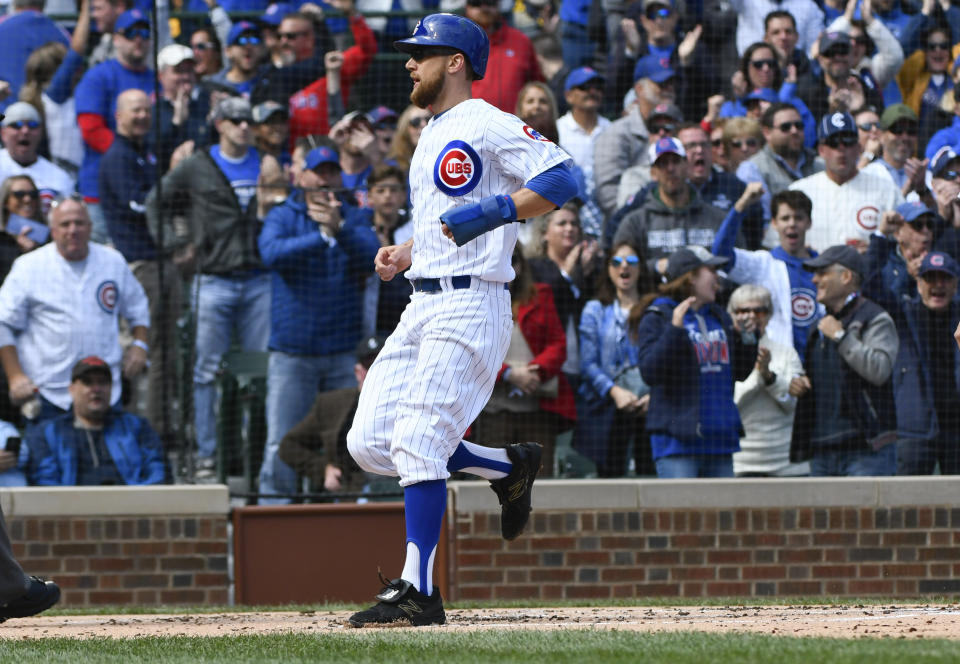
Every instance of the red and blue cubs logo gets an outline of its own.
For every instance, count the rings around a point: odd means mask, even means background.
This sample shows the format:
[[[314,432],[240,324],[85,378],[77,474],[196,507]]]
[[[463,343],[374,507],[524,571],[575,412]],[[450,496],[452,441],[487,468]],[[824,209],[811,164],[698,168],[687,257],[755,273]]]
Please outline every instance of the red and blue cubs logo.
[[[482,165],[479,157],[473,148],[463,141],[457,140],[450,142],[441,150],[434,167],[434,180],[438,189],[449,196],[463,196],[470,192],[479,184],[482,174]]]
[[[97,303],[104,312],[109,314],[113,314],[116,308],[118,293],[118,288],[115,281],[109,280],[103,282],[97,287],[96,294]]]
[[[528,125],[524,125],[523,128],[524,133],[530,138],[538,141],[547,142],[551,142],[550,140],[534,129]]]
[[[815,291],[807,288],[793,288],[791,295],[791,299],[792,317],[794,324],[803,325],[812,322],[817,317],[818,309]]]

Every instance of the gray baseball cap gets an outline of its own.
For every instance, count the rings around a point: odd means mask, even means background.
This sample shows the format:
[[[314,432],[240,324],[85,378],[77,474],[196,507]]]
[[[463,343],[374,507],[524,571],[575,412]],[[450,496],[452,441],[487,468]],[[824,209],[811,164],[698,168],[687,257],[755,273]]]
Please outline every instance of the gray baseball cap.
[[[248,100],[242,97],[234,96],[221,100],[215,108],[213,116],[213,122],[218,122],[223,119],[240,120],[245,120],[253,124],[253,118],[251,106]]]

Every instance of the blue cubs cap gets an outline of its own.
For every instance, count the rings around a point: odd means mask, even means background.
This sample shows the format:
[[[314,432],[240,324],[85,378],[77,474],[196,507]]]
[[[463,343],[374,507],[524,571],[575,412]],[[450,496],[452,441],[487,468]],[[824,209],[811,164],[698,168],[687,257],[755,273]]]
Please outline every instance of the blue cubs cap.
[[[398,119],[397,113],[388,107],[381,105],[376,107],[367,113],[367,118],[373,126],[381,123],[390,123],[395,124]]]
[[[745,98],[745,102],[755,101],[756,100],[765,101],[771,103],[777,103],[779,100],[777,94],[771,88],[758,88],[751,91]]]
[[[240,36],[247,33],[252,33],[257,36],[260,36],[260,27],[249,21],[240,21],[235,23],[228,34],[227,41],[227,45],[234,45]]]
[[[818,138],[822,140],[834,135],[844,133],[858,135],[857,128],[854,120],[850,113],[844,112],[829,113],[824,115],[819,124]]]
[[[426,47],[442,47],[451,48],[463,53],[478,80],[484,78],[489,54],[489,38],[485,30],[476,23],[465,17],[447,13],[430,14],[419,21],[411,37],[393,42],[395,50],[412,55]]]
[[[564,88],[565,92],[594,80],[604,81],[604,78],[594,69],[590,67],[580,67],[570,72],[566,78]]]
[[[325,163],[331,163],[336,164],[339,168],[339,155],[335,150],[327,146],[321,146],[313,149],[306,155],[305,162],[305,169],[313,170]]]
[[[633,80],[635,82],[643,78],[648,78],[658,84],[662,83],[676,76],[676,71],[656,55],[650,54],[639,59],[635,67]]]
[[[896,212],[901,215],[906,223],[910,223],[924,215],[932,215],[936,216],[936,212],[923,204],[918,202],[913,201],[903,203],[896,208]]]
[[[654,143],[649,146],[648,150],[649,160],[651,165],[655,164],[660,157],[666,154],[676,154],[682,157],[686,158],[686,153],[682,144],[676,138],[670,137],[662,137]]]
[[[115,31],[119,32],[138,24],[150,26],[150,22],[147,16],[138,9],[131,9],[121,14],[115,22]]]
[[[935,154],[930,163],[929,169],[933,177],[938,177],[956,159],[960,156],[951,146],[947,145],[940,148]]]
[[[272,26],[279,26],[285,16],[295,11],[293,5],[283,2],[280,2],[269,5],[260,19],[261,23]]]
[[[960,266],[952,256],[943,252],[928,252],[923,259],[920,267],[918,271],[918,277],[931,272],[942,272],[947,274],[956,279],[960,279]]]

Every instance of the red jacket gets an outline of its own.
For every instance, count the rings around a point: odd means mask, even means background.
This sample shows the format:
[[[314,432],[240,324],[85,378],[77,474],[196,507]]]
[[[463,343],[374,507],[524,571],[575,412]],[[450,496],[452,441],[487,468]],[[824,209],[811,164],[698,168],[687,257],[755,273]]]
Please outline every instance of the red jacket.
[[[540,366],[539,372],[542,380],[547,381],[556,375],[559,380],[557,398],[544,398],[539,401],[542,410],[558,414],[573,422],[577,419],[573,392],[561,368],[566,358],[566,335],[556,310],[551,288],[547,284],[536,283],[536,296],[528,303],[518,308],[517,323],[534,356],[531,362]],[[497,381],[502,380],[503,372],[508,367],[505,363],[498,374]]]
[[[290,144],[292,148],[299,137],[315,134],[326,135],[330,128],[327,105],[326,77],[324,76],[296,93],[290,99],[289,110]],[[361,16],[350,17],[350,25],[355,43],[343,53],[344,60],[341,72],[341,88],[344,106],[347,107],[350,88],[353,82],[365,74],[377,51],[376,37]]]
[[[518,95],[522,87],[530,81],[544,81],[531,40],[520,31],[503,23],[500,28],[490,36],[490,48],[485,77],[472,83],[472,96],[482,99],[504,111],[511,113],[515,112]]]

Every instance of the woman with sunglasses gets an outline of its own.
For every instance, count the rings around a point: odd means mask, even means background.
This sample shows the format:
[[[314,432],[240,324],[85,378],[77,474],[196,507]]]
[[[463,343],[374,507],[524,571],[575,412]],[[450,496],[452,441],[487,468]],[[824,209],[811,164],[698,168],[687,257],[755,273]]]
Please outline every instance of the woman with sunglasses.
[[[409,171],[410,163],[413,153],[419,141],[422,131],[432,116],[432,112],[427,109],[420,108],[411,103],[401,114],[397,122],[397,128],[392,139],[389,153],[384,162],[397,165],[405,171]]]
[[[945,117],[939,110],[944,96],[953,93],[954,84],[949,75],[950,66],[960,53],[960,44],[954,46],[949,28],[936,26],[929,29],[921,42],[922,47],[908,56],[896,77],[905,104],[911,107],[920,119],[920,145],[926,145],[933,133],[949,123],[949,117]]]
[[[740,68],[731,79],[734,99],[726,101],[721,107],[719,117],[723,118],[747,116],[751,99],[761,97],[793,105],[799,112],[804,123],[805,147],[812,147],[815,143],[816,120],[806,105],[797,95],[797,82],[796,67],[791,64],[785,77],[773,47],[763,42],[757,42],[748,47],[741,60]]]
[[[730,118],[724,126],[723,135],[723,141],[727,158],[728,172],[735,173],[740,164],[759,152],[764,147],[764,139],[760,123],[756,119],[745,117]]]
[[[597,298],[586,303],[580,321],[580,365],[581,381],[578,391],[577,427],[574,442],[576,449],[595,463],[599,477],[622,477],[627,474],[632,445],[636,472],[640,475],[652,474],[648,444],[644,434],[643,417],[647,412],[649,397],[639,376],[637,348],[629,333],[628,324],[631,312],[650,288],[651,280],[637,249],[625,242],[614,247],[598,289]]]
[[[0,184],[0,192],[2,227],[0,234],[0,282],[5,278],[14,260],[21,255],[39,246],[37,242],[27,236],[25,228],[15,236],[7,232],[7,222],[13,214],[41,224],[46,224],[42,211],[39,192],[32,178],[27,175],[15,175],[9,177]]]
[[[517,244],[512,255],[512,266],[517,276],[510,283],[513,319],[513,333],[504,363],[498,375],[491,399],[474,423],[474,435],[478,442],[495,447],[504,447],[517,440],[538,442],[543,448],[541,477],[552,477],[554,473],[554,453],[557,435],[571,428],[576,418],[574,394],[561,369],[566,355],[567,342],[563,327],[558,316],[550,286],[535,282],[530,266],[523,255],[521,246]]]
[[[716,270],[728,260],[714,256],[700,246],[678,249],[668,259],[666,274],[668,281],[642,300],[638,308],[641,316],[638,327],[639,364],[642,377],[651,387],[647,426],[658,478],[733,477],[732,453],[738,451],[742,425],[734,400],[734,381],[746,379],[755,364],[757,352],[756,338],[743,338],[734,330],[731,318],[716,302],[719,280]]]
[[[203,26],[194,31],[190,37],[190,46],[194,55],[194,69],[197,79],[219,73],[223,68],[222,45],[213,27]]]

